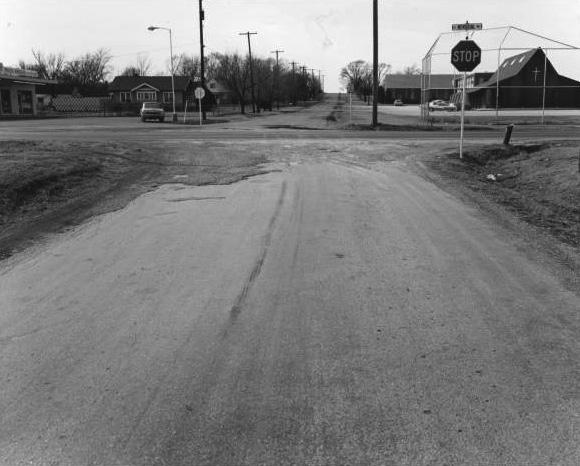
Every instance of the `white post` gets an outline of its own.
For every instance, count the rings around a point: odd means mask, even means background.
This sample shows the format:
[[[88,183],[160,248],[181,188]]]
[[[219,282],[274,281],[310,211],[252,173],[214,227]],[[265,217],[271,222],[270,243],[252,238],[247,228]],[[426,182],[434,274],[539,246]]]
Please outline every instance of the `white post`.
[[[200,98],[198,99],[199,113],[199,123],[201,127],[202,125],[202,99]]]
[[[171,70],[172,90],[173,112],[172,121],[176,123],[177,119],[175,104],[175,96],[174,73],[174,65],[173,61],[172,42],[172,33],[171,28],[168,28],[169,32],[170,42],[170,58]]]
[[[349,92],[349,124],[352,124],[352,92]]]
[[[467,73],[465,71],[463,74],[462,97],[461,111],[460,138],[460,151],[459,155],[461,160],[463,157],[463,149],[464,127],[464,120],[465,106],[466,84],[466,77]]]
[[[186,121],[187,107],[188,103],[188,99],[186,99],[185,104],[184,114],[183,118],[183,122],[185,125]]]

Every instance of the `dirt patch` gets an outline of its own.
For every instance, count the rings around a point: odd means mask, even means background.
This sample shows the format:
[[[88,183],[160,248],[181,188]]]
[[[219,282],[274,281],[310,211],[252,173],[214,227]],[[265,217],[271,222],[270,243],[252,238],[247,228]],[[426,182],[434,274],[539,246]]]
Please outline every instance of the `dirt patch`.
[[[519,219],[541,229],[572,247],[580,247],[580,174],[578,170],[578,156],[580,148],[578,142],[563,142],[559,143],[518,145],[514,146],[490,145],[474,146],[465,151],[463,160],[459,159],[457,150],[440,151],[434,158],[422,160],[425,164],[445,179],[458,183],[470,190],[507,208]]]
[[[245,178],[267,172],[260,165],[267,160],[263,154],[235,154],[224,152],[218,143],[209,143],[193,146],[163,146],[89,142],[67,143],[14,140],[0,142],[0,259],[8,257],[18,250],[47,233],[61,230],[65,227],[77,224],[94,215],[124,207],[130,200],[162,183],[181,183],[193,185],[214,184],[229,184]]]

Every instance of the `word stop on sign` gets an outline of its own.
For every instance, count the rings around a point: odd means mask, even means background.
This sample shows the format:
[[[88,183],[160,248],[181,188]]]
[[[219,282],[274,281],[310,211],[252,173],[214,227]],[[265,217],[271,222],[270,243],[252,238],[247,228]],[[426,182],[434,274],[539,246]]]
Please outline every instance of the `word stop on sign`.
[[[453,62],[471,62],[479,60],[481,55],[480,51],[474,50],[457,50],[453,52]]]

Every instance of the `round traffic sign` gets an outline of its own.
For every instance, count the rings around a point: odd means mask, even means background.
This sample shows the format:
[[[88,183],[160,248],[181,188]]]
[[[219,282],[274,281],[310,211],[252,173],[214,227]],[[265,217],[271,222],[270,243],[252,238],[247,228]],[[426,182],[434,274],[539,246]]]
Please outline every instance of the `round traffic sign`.
[[[203,99],[205,96],[205,90],[201,87],[197,87],[194,92],[195,97],[198,99]]]
[[[457,43],[451,52],[451,62],[458,71],[469,72],[476,68],[481,63],[481,49],[474,41],[468,40],[462,40]]]

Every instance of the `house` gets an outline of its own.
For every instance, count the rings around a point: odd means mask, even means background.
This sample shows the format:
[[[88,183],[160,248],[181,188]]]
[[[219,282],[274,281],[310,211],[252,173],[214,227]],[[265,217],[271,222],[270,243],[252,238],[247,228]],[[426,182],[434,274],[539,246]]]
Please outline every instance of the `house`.
[[[215,97],[217,106],[223,105],[227,105],[238,104],[234,97],[232,91],[226,87],[218,81],[214,79],[207,80],[207,86],[212,93]]]
[[[116,76],[110,84],[109,89],[112,105],[131,108],[140,107],[143,102],[158,102],[163,104],[167,111],[172,111],[173,101],[172,80],[171,76]],[[182,111],[187,107],[197,105],[194,95],[195,88],[200,86],[200,82],[189,77],[174,76],[175,98],[175,107],[177,111]],[[215,98],[205,85],[206,95],[202,101],[202,105],[209,109],[215,104]]]
[[[453,82],[455,75],[451,74],[416,75],[394,74],[389,74],[384,78],[382,86],[385,91],[385,101],[390,104],[396,99],[401,99],[406,104],[417,104],[421,103],[422,79],[425,90],[427,101],[438,99],[448,100],[454,93]]]
[[[0,63],[0,118],[12,117],[16,115],[28,115],[32,116],[37,115],[38,111],[37,102],[37,88],[44,89],[50,85],[56,84],[56,81],[38,78],[38,75],[36,71],[7,67]]]
[[[542,108],[543,106],[553,108],[580,108],[580,82],[559,74],[541,48],[535,48],[505,59],[494,73],[489,73],[487,78],[482,80],[476,77],[486,75],[482,73],[468,74],[466,82],[466,100],[472,108],[495,108],[497,103],[498,108]],[[460,102],[462,89],[462,76],[453,82],[456,90],[452,100]]]

